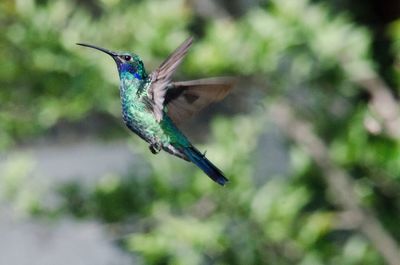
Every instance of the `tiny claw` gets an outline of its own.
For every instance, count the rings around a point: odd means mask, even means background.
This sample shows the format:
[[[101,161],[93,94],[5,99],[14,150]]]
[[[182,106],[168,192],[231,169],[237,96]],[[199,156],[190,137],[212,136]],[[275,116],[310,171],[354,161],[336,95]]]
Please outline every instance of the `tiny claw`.
[[[154,154],[158,154],[161,150],[161,146],[157,143],[153,143],[155,144],[150,144],[149,146],[149,150]]]
[[[205,158],[207,151],[206,149],[202,155],[203,158]]]

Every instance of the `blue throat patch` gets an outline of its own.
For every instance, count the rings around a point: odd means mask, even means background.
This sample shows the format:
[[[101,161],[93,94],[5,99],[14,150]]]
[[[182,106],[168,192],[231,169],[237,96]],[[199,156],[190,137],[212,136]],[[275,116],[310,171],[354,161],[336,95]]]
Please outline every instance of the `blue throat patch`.
[[[139,80],[140,80],[144,79],[140,76],[142,75],[140,75],[136,72],[135,71],[134,76],[135,78]]]
[[[139,80],[143,80],[146,76],[142,73],[138,71],[135,67],[129,64],[120,64],[119,69],[120,72],[123,73],[130,73],[135,78]]]

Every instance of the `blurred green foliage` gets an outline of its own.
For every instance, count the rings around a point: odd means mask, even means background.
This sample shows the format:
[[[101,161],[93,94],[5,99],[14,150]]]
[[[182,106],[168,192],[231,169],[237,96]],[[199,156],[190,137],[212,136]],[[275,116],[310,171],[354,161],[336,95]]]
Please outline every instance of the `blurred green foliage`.
[[[177,75],[183,79],[228,74],[242,76],[239,96],[244,97],[253,96],[248,89],[255,93],[258,101],[250,112],[229,117],[217,117],[212,121],[208,157],[222,168],[231,181],[227,187],[221,189],[192,166],[162,154],[155,157],[148,152],[145,145],[130,135],[123,134],[143,156],[151,168],[146,174],[132,173],[125,176],[107,175],[93,186],[82,185],[78,182],[67,183],[55,191],[58,201],[47,205],[45,198],[52,190],[29,179],[30,163],[27,158],[11,158],[0,172],[0,200],[7,201],[25,212],[41,218],[61,218],[69,214],[79,218],[99,220],[109,225],[110,231],[120,238],[122,249],[140,255],[146,264],[384,264],[383,259],[367,239],[351,228],[341,227],[336,217],[340,210],[328,199],[321,171],[303,150],[286,138],[280,146],[288,155],[287,171],[272,176],[258,170],[265,154],[259,151],[263,135],[270,134],[274,125],[268,115],[268,106],[281,98],[288,100],[299,117],[311,121],[316,133],[327,143],[332,160],[355,180],[356,193],[364,206],[372,211],[396,240],[400,241],[400,173],[400,142],[383,131],[373,133],[365,127],[366,118],[379,120],[369,107],[369,98],[357,81],[373,77],[376,64],[370,52],[371,31],[354,24],[347,16],[332,13],[327,6],[300,0],[272,1],[250,9],[240,18],[207,19],[201,26],[202,32]],[[113,49],[132,50],[141,55],[148,69],[152,69],[190,33],[197,18],[196,10],[181,0],[131,1],[115,0],[85,1],[85,6],[71,1],[7,1],[0,3],[0,22],[3,26],[0,41],[0,148],[6,152],[19,143],[42,137],[62,122],[80,123],[95,113],[118,120],[120,110],[115,66],[108,58],[77,47],[74,42],[85,41]],[[387,32],[393,40],[394,54],[400,55],[400,21],[390,24]],[[399,56],[392,67],[396,78],[400,79]]]

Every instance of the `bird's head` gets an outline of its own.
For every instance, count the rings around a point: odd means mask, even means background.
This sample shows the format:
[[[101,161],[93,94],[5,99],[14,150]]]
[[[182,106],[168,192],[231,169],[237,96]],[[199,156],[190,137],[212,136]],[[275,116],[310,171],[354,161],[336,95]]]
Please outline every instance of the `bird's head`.
[[[139,56],[133,53],[127,52],[119,52],[111,51],[107,49],[92,45],[88,44],[80,43],[76,44],[79,45],[95,49],[103,52],[111,56],[114,60],[116,62],[119,73],[120,76],[127,73],[132,75],[135,78],[141,80],[145,79],[147,76],[143,63]]]

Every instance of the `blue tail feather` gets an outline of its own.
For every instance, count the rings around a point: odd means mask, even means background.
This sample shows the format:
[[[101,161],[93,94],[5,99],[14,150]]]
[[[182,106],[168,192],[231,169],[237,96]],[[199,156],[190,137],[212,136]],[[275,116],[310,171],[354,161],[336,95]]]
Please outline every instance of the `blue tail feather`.
[[[214,181],[223,186],[228,180],[218,168],[214,165],[202,154],[194,147],[188,147],[183,149],[184,154],[188,157],[189,160],[195,164],[201,169]]]

